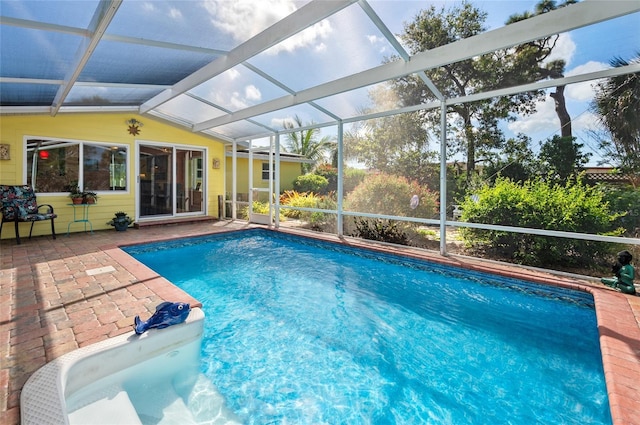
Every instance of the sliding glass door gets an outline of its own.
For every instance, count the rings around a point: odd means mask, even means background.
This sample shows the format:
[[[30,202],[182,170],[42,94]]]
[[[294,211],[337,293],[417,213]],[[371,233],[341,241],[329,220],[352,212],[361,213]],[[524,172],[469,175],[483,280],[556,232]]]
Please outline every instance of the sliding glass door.
[[[140,144],[138,151],[138,198],[140,218],[150,218],[164,216],[174,216],[184,214],[204,213],[204,184],[205,180],[203,164],[204,150],[178,148],[171,146]]]
[[[177,195],[176,204],[177,213],[192,212],[203,212],[203,152],[191,150],[176,149],[176,191]]]

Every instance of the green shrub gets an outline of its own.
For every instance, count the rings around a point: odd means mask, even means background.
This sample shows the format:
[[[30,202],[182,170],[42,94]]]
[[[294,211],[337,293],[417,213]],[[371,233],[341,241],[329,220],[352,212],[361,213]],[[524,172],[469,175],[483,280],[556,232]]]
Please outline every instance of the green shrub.
[[[427,188],[419,186],[416,182],[410,182],[405,177],[385,174],[368,175],[361,184],[348,194],[345,200],[345,209],[350,211],[389,215],[431,218],[438,214],[438,195]],[[416,209],[410,208],[410,202],[413,195],[418,195],[420,202]]]
[[[316,208],[320,199],[321,198],[311,192],[307,193],[308,192],[301,193],[294,191],[285,191],[280,197],[280,204],[284,206],[311,208]],[[301,217],[302,211],[289,209],[283,209],[283,214],[287,217],[297,219]]]
[[[336,227],[337,215],[333,213],[315,212],[310,213],[305,211],[302,218],[308,222],[313,230],[334,233],[337,231]],[[318,200],[317,208],[327,210],[337,210],[337,202],[333,199],[327,196],[323,196]]]
[[[291,206],[307,208],[315,208],[329,210],[337,210],[337,202],[328,196],[318,196],[313,193],[299,193],[295,191],[285,191],[280,197],[280,204],[283,206]],[[320,212],[315,212],[292,210],[284,208],[283,213],[286,217],[298,219],[304,222],[308,223],[308,227],[318,231],[330,231],[335,232],[336,214]]]
[[[345,195],[351,192],[359,185],[363,182],[367,175],[366,171],[361,169],[351,168],[345,168],[344,172],[343,187],[343,192]]]
[[[587,186],[578,181],[569,181],[564,185],[554,184],[538,179],[527,181],[521,184],[504,178],[498,178],[493,186],[486,185],[477,191],[473,197],[467,197],[462,204],[463,209],[462,220],[468,222],[594,234],[620,235],[621,231],[615,228],[616,215],[611,213],[601,191],[596,188]],[[523,264],[534,265],[561,265],[582,266],[592,264],[594,260],[606,257],[614,247],[605,243],[575,239],[541,236],[525,233],[512,233],[501,231],[464,228],[461,233],[466,243]]]
[[[338,174],[337,169],[333,167],[329,164],[321,164],[314,170],[314,174],[321,176],[327,179],[327,185],[323,191],[317,191],[317,193],[325,194],[329,192],[333,192],[337,191],[337,180]]]
[[[378,219],[365,219],[355,218],[355,222],[356,230],[353,236],[360,237],[366,239],[402,245],[409,245],[409,237],[401,230],[396,222],[390,220]]]
[[[269,204],[264,202],[257,201],[253,201],[252,205],[252,209],[254,214],[260,214],[269,215]],[[250,207],[246,206],[238,210],[238,218],[246,220],[250,219],[249,218],[249,208]],[[280,221],[284,221],[286,220],[285,216],[281,213],[279,216]],[[275,211],[272,211],[272,218],[275,217]]]
[[[328,185],[328,181],[325,177],[315,174],[305,174],[297,177],[293,184],[294,188],[297,192],[303,192],[324,193]]]
[[[604,200],[610,205],[610,210],[620,214],[615,223],[619,227],[624,228],[624,236],[635,237],[636,233],[640,228],[640,189],[636,189],[630,186],[624,187],[614,187],[602,185],[602,189],[604,193]]]
[[[313,174],[321,176],[327,179],[328,184],[324,190],[313,191],[320,194],[328,194],[332,192],[337,192],[338,170],[329,164],[321,164],[314,170]],[[343,193],[346,194],[350,192],[364,180],[367,174],[366,170],[353,168],[345,167],[343,173],[344,173],[343,182]]]

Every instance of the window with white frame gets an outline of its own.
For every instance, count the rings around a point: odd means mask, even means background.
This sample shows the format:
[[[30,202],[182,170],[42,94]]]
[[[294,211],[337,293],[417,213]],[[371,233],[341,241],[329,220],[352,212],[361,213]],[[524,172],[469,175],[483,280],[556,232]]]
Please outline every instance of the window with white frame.
[[[270,164],[269,162],[263,162],[262,165],[262,179],[263,181],[267,181],[269,180]],[[275,179],[275,174],[274,172],[273,179]]]
[[[67,192],[77,186],[84,190],[97,191],[127,191],[127,170],[128,150],[127,146],[94,142],[31,138],[26,140],[25,146],[27,161],[27,184],[32,185],[36,192],[47,193]]]

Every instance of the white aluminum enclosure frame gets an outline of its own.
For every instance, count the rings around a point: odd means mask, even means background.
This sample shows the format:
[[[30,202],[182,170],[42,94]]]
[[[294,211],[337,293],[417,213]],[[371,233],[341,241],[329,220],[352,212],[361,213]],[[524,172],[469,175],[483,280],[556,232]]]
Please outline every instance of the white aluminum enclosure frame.
[[[543,81],[455,98],[445,98],[426,77],[425,71],[545,37],[551,36],[616,18],[640,12],[640,1],[614,1],[586,0],[411,56],[407,53],[366,0],[312,0],[281,20],[228,51],[109,33],[109,28],[121,7],[123,0],[100,0],[87,27],[82,28],[1,16],[0,24],[47,33],[52,32],[84,38],[62,80],[12,77],[0,77],[0,83],[58,86],[55,98],[50,106],[8,106],[0,108],[0,114],[56,114],[86,112],[134,112],[152,117],[206,136],[211,136],[233,145],[232,217],[236,218],[236,204],[237,142],[275,136],[275,171],[280,167],[280,136],[289,131],[259,123],[256,117],[288,108],[305,105],[320,111],[334,121],[320,123],[312,128],[335,126],[338,130],[339,182],[337,211],[327,211],[337,214],[338,234],[342,235],[342,217],[355,214],[343,211],[342,201],[343,165],[343,133],[345,124],[412,111],[439,108],[442,116],[441,127],[445,128],[447,106],[528,91],[640,72],[640,64]],[[279,81],[249,62],[252,58],[305,29],[350,7],[360,8],[369,20],[380,32],[401,59],[297,91],[288,86],[286,81]],[[101,41],[106,41],[210,55],[215,59],[173,84],[167,85],[114,82],[77,81]],[[372,114],[346,117],[319,105],[319,100],[412,74],[417,74],[434,94],[434,102]],[[236,67],[243,66],[288,94],[232,111],[209,100],[203,99],[190,92],[196,86]],[[446,133],[442,131],[440,158],[441,174],[440,178],[441,208],[439,219],[391,218],[440,226],[441,253],[446,254],[446,226],[473,227],[574,238],[640,245],[640,239],[611,237],[446,221],[446,207]],[[155,88],[162,91],[137,106],[65,105],[65,99],[73,87],[97,87],[130,89]],[[182,96],[207,105],[222,112],[214,118],[190,121],[164,113],[160,107]],[[252,124],[252,134],[231,138],[216,129],[242,121]],[[275,209],[277,226],[280,206],[276,196]],[[279,182],[276,178],[275,186],[270,183],[271,191],[279,192]],[[294,129],[300,131],[311,127]]]

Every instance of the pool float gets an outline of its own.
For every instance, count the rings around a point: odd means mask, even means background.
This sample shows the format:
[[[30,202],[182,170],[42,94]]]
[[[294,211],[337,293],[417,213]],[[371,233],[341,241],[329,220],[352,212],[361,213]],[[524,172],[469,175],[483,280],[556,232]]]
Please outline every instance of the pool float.
[[[183,323],[189,314],[190,310],[190,304],[179,302],[174,303],[170,302],[163,302],[157,306],[154,314],[146,321],[142,321],[138,315],[134,319],[135,334],[141,334],[152,328],[162,329],[175,324]]]

